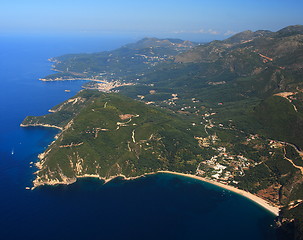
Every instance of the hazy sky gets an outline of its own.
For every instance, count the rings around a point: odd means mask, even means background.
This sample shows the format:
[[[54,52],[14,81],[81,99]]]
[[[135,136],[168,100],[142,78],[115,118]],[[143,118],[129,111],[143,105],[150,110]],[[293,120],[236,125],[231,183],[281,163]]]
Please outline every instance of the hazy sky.
[[[303,0],[185,0],[0,0],[0,33],[13,33],[74,34],[117,34],[117,33],[140,36],[178,37],[190,39],[219,39],[230,34],[248,29],[253,30],[266,29],[274,31],[289,25],[303,24]]]

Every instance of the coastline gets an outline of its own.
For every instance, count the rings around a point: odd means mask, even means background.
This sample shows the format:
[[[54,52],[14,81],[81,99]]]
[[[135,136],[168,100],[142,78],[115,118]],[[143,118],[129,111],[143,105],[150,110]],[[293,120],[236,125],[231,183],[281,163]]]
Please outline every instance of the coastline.
[[[205,182],[214,185],[232,192],[242,196],[254,202],[274,215],[279,217],[279,211],[280,211],[279,207],[273,205],[267,201],[251,193],[244,190],[239,189],[235,187],[214,181],[209,179],[194,175],[170,171],[158,171],[154,172],[147,173],[134,177],[127,177],[121,174],[109,177],[109,178],[102,177],[96,174],[85,174],[82,176],[77,176],[72,179],[66,179],[62,182],[57,181],[51,182],[38,183],[34,181],[34,186],[30,189],[34,190],[37,187],[45,185],[69,185],[75,183],[78,179],[83,178],[97,178],[105,182],[103,183],[105,184],[119,177],[123,178],[125,180],[133,180],[150,175],[153,175],[159,173],[163,173],[168,174],[177,175],[190,178]]]
[[[86,78],[79,78],[57,79],[47,79],[41,78],[38,80],[45,82],[65,81],[79,81],[77,80],[83,81],[87,81],[96,82],[96,86],[94,87],[90,87],[82,86],[82,88],[86,89],[97,90],[103,92],[111,92],[111,90],[122,86],[126,86],[135,85],[134,83],[123,83],[119,81],[111,81],[94,79]]]
[[[155,172],[146,173],[135,177],[127,177],[121,174],[109,177],[109,178],[102,177],[98,175],[94,174],[85,174],[82,176],[77,176],[72,179],[66,179],[62,182],[58,181],[42,182],[37,182],[37,178],[33,181],[34,185],[31,189],[33,190],[37,187],[45,185],[69,185],[75,183],[77,179],[90,177],[99,179],[104,181],[104,185],[105,184],[118,177],[121,177],[126,180],[132,180],[140,178],[149,175],[160,173],[164,173],[182,176],[191,178],[212,184],[240,195],[251,200],[259,205],[276,216],[278,216],[280,211],[279,207],[275,206],[269,202],[247,191],[239,189],[238,188],[209,179],[195,175],[182,173],[171,171],[159,171]],[[56,128],[62,131],[64,129],[55,125],[43,124],[20,124],[21,127],[27,127],[34,126],[47,127]],[[40,160],[45,157],[45,152],[38,156]],[[37,165],[39,162],[35,164]]]
[[[56,125],[44,124],[40,123],[30,124],[22,124],[21,122],[20,127],[41,127],[54,128],[58,129],[62,131],[63,129],[62,127],[54,126]]]
[[[86,78],[75,78],[59,79],[47,79],[41,78],[38,80],[45,82],[49,82],[64,81],[91,81],[98,82],[102,83],[106,81],[102,80],[101,80]]]
[[[276,216],[280,215],[279,214],[279,207],[274,206],[267,201],[251,193],[244,190],[239,189],[232,186],[221,183],[208,179],[194,175],[170,171],[158,171],[158,173],[165,173],[177,175],[191,178],[195,179],[212,184],[224,189],[228,190],[249,199],[269,211]]]

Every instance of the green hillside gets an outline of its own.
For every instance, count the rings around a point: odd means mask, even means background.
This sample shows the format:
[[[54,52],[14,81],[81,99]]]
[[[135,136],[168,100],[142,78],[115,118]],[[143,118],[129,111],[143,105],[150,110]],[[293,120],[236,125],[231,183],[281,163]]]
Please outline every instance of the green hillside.
[[[194,138],[195,134],[203,134],[203,127],[197,127],[194,131],[190,129],[191,123],[187,120],[170,112],[152,107],[117,94],[105,94],[92,91],[83,91],[72,99],[85,99],[81,109],[76,104],[72,111],[75,115],[70,122],[70,113],[66,115],[68,123],[57,139],[46,152],[40,162],[35,185],[74,181],[78,177],[89,175],[96,175],[101,178],[108,179],[113,176],[124,175],[128,177],[137,176],[147,173],[162,170],[171,170],[194,173],[196,169],[198,158],[207,157],[208,151],[200,148],[196,139]],[[53,124],[62,125],[61,119],[57,118],[57,112],[44,116],[35,118],[38,123],[44,123],[45,119],[53,119]],[[70,111],[70,105],[63,103],[60,111],[65,113]],[[24,120],[24,127],[28,120]]]

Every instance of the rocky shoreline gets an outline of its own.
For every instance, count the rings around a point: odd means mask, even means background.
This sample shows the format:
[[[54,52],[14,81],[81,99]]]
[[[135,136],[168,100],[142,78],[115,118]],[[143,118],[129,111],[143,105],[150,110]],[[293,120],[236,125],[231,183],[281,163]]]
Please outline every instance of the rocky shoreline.
[[[20,127],[43,127],[52,128],[56,128],[62,131],[64,129],[61,127],[59,127],[55,125],[45,124],[40,123],[32,124],[22,124],[21,122]]]

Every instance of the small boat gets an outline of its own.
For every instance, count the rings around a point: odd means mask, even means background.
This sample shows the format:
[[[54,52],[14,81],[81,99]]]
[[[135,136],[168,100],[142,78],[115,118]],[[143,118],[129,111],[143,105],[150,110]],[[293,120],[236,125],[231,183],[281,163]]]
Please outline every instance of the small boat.
[[[14,155],[14,149],[12,149],[11,154],[12,155]]]
[[[70,92],[72,90],[65,90],[65,92]]]

